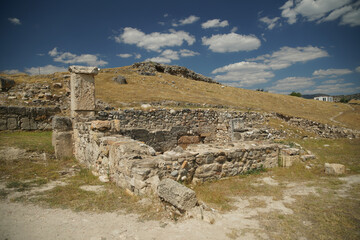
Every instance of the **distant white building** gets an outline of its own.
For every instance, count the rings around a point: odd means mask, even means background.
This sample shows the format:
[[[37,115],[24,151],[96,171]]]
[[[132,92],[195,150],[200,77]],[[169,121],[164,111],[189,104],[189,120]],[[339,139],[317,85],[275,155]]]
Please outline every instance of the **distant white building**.
[[[333,102],[333,97],[329,96],[320,96],[313,98],[316,100],[329,102]]]

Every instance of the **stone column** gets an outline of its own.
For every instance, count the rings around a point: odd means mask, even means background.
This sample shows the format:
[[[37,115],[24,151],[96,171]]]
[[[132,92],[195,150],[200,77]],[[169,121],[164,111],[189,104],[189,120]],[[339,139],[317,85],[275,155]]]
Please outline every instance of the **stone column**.
[[[52,135],[52,144],[55,150],[55,154],[56,158],[60,159],[63,158],[69,158],[73,156],[73,130],[71,118],[67,117],[55,116],[52,121],[52,126],[53,130]]]
[[[94,116],[95,112],[95,83],[94,76],[98,74],[98,67],[70,66],[69,71],[71,74],[71,116],[75,118],[82,117],[87,117]]]

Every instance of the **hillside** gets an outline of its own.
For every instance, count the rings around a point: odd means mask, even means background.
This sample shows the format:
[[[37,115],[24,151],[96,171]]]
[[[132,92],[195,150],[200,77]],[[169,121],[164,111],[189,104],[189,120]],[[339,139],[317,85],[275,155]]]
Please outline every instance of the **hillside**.
[[[162,105],[168,107],[211,107],[235,109],[246,111],[277,112],[287,115],[296,116],[324,123],[344,126],[356,129],[360,129],[360,110],[357,106],[352,108],[345,104],[324,102],[277,94],[243,89],[194,80],[162,72],[156,72],[148,76],[139,74],[138,69],[128,66],[109,69],[102,69],[99,74],[95,77],[96,85],[96,98],[105,102],[116,108],[121,108],[138,107],[144,103],[149,103],[155,106]],[[56,73],[51,75],[30,76],[22,74],[18,75],[0,75],[7,78],[15,80],[16,84],[33,83],[40,83],[44,85],[48,85],[51,91],[58,95],[64,95],[69,90],[65,88],[69,82],[68,73]],[[128,84],[119,84],[113,81],[113,78],[120,75],[126,78]],[[59,89],[50,88],[53,84],[60,81],[63,85],[63,88]],[[9,100],[2,96],[2,102],[8,105],[15,100]],[[340,116],[332,120],[331,118],[338,115]],[[339,115],[340,112],[344,113]]]

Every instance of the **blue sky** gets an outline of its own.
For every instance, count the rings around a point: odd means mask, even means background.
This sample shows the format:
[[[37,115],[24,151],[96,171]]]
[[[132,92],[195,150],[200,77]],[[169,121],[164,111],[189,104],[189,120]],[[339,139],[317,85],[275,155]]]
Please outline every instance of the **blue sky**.
[[[0,24],[2,35],[0,39],[0,71],[8,73],[24,72],[30,74],[47,73],[66,70],[69,65],[86,65],[107,68],[125,66],[137,62],[149,60],[174,65],[184,66],[227,85],[250,89],[262,88],[271,92],[286,94],[295,91],[305,94],[324,93],[333,95],[359,93],[360,86],[360,0],[270,0],[176,1],[163,0],[141,1],[88,0],[84,1],[53,0],[41,1],[13,1],[2,1]]]

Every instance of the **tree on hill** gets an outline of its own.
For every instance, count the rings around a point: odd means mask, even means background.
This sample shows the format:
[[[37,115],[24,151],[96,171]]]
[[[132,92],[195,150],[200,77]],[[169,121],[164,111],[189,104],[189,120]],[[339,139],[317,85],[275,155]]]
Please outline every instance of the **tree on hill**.
[[[296,92],[294,91],[288,95],[293,96],[300,97],[303,95],[299,92]]]

